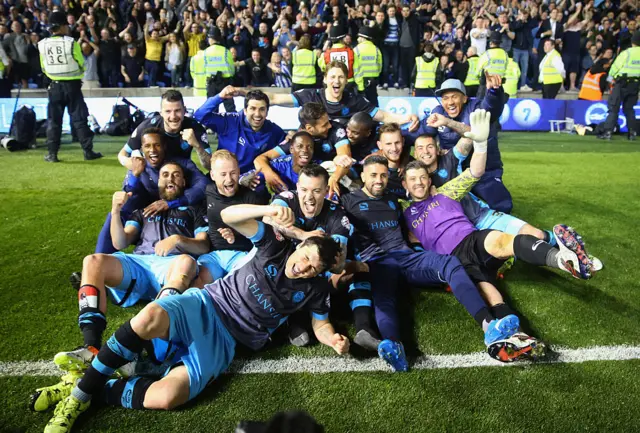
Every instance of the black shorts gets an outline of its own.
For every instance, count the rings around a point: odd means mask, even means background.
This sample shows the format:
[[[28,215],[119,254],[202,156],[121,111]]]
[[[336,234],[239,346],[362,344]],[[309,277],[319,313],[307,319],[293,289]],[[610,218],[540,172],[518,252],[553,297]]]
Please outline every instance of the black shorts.
[[[497,271],[504,262],[504,260],[498,259],[490,255],[486,250],[484,246],[484,242],[488,234],[494,230],[484,229],[486,230],[475,231],[464,238],[460,244],[453,250],[451,254],[459,259],[471,279],[474,283],[485,282],[491,283],[495,286],[497,283]]]

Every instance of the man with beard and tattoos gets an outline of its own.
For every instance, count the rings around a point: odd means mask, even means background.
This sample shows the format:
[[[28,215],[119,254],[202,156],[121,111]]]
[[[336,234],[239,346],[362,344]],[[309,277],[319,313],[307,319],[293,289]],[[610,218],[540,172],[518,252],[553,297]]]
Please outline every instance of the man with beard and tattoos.
[[[102,345],[102,334],[106,326],[107,293],[117,306],[128,307],[134,305],[140,300],[149,301],[159,297],[180,293],[186,289],[197,274],[196,256],[210,251],[204,209],[199,207],[183,206],[168,209],[153,216],[145,216],[144,208],[135,210],[123,225],[120,215],[121,210],[131,196],[131,192],[119,191],[113,195],[111,226],[111,234],[115,246],[119,251],[135,243],[133,254],[118,252],[111,254],[94,254],[84,258],[81,285],[78,294],[80,312],[78,322],[84,338],[84,346],[72,351],[58,353],[53,360],[64,371],[77,371],[86,368]],[[186,183],[183,167],[174,162],[168,162],[159,169],[158,189],[161,198],[169,202],[183,197]]]

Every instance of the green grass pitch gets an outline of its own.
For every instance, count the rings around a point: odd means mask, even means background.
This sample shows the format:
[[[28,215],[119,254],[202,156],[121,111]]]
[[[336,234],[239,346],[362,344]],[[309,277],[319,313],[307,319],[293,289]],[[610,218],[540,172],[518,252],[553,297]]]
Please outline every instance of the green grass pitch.
[[[239,419],[267,420],[275,411],[294,409],[308,410],[330,432],[507,432],[640,431],[640,360],[562,364],[411,371],[407,374],[357,373],[225,375],[195,401],[172,413],[94,407],[77,421],[75,432],[231,432]],[[588,137],[539,133],[503,133],[499,139],[505,166],[504,181],[514,196],[514,214],[543,229],[560,222],[572,225],[582,234],[591,253],[601,258],[606,268],[591,281],[579,281],[562,272],[536,269],[518,262],[500,285],[507,300],[520,312],[527,331],[553,345],[574,348],[594,346],[640,344],[640,192],[639,188],[640,144],[617,138],[607,143]],[[0,150],[0,216],[0,307],[0,362],[51,359],[57,351],[75,348],[82,340],[77,325],[77,298],[68,283],[68,274],[81,268],[82,257],[93,252],[97,235],[110,206],[112,193],[120,187],[124,171],[115,158],[125,139],[96,137],[96,149],[107,156],[100,161],[84,162],[78,145],[63,145],[60,164],[43,163],[44,148],[11,154]],[[406,338],[409,355],[458,354],[483,351],[482,333],[450,294],[435,290],[407,294],[403,315],[406,319]],[[28,411],[28,396],[37,387],[53,384],[56,377],[0,377],[0,432],[42,431],[51,413],[38,414]],[[239,357],[333,356],[331,350],[317,345],[306,349],[292,348],[277,337],[274,345],[260,355],[242,351]],[[126,310],[109,306],[107,335],[141,308]],[[345,332],[352,332],[344,320],[337,326]]]

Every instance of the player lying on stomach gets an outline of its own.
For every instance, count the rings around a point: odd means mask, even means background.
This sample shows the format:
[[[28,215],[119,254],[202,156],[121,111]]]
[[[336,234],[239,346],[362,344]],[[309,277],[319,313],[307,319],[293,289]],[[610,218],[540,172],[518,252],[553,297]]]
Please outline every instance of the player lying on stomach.
[[[404,217],[408,228],[426,250],[453,255],[458,258],[471,278],[480,288],[485,298],[498,318],[513,314],[496,288],[495,275],[503,261],[514,255],[524,261],[537,266],[547,266],[565,270],[577,278],[589,279],[592,275],[592,263],[587,255],[581,238],[572,228],[562,225],[555,225],[554,232],[559,249],[531,235],[519,235],[515,236],[494,230],[477,230],[465,215],[460,201],[483,175],[486,161],[486,141],[477,141],[477,135],[486,136],[481,129],[489,127],[489,113],[483,110],[476,110],[470,117],[472,131],[465,136],[474,139],[474,151],[469,168],[460,175],[437,190],[432,191],[427,165],[417,160],[407,165],[404,184],[413,201],[405,206]],[[493,345],[490,350],[497,350],[499,358],[503,360],[518,359],[512,353],[535,357],[540,351],[540,344],[526,334],[519,332],[506,339],[502,345]]]
[[[133,254],[118,252],[111,254],[95,254],[84,257],[81,286],[78,292],[79,310],[78,322],[84,338],[84,346],[74,351],[58,353],[53,360],[62,370],[77,370],[85,367],[102,346],[102,334],[106,326],[107,294],[115,304],[124,307],[132,306],[140,300],[153,300],[162,291],[163,295],[184,291],[197,275],[197,265],[193,257],[210,251],[204,209],[185,206],[164,210],[153,216],[148,215],[144,209],[135,210],[123,226],[120,216],[121,208],[127,203],[130,193],[119,191],[113,194],[111,226],[111,235],[117,249],[122,250],[135,243]],[[183,195],[185,184],[184,171],[180,165],[170,162],[162,166],[159,171],[158,189],[161,198],[168,201],[179,200]]]
[[[258,220],[268,215],[279,225],[288,228],[294,223],[291,209],[279,206],[238,205],[226,208],[222,213],[222,220],[235,230],[252,241],[257,249],[255,256],[238,270],[202,289],[189,289],[183,294],[164,297],[149,304],[132,319],[121,326],[100,350],[78,383],[61,384],[55,398],[49,399],[49,407],[57,403],[54,414],[44,430],[49,433],[67,433],[79,415],[88,409],[93,399],[102,398],[109,404],[138,409],[173,409],[196,397],[210,382],[227,369],[233,359],[237,342],[257,351],[268,342],[273,331],[293,313],[302,309],[309,310],[315,335],[320,342],[332,348],[340,355],[349,351],[349,340],[336,332],[328,319],[329,305],[328,298],[329,284],[322,274],[334,265],[340,250],[339,244],[329,237],[312,236],[297,246]],[[175,350],[172,358],[175,363],[160,380],[135,376],[128,379],[109,379],[115,370],[131,361],[153,338],[168,341]]]

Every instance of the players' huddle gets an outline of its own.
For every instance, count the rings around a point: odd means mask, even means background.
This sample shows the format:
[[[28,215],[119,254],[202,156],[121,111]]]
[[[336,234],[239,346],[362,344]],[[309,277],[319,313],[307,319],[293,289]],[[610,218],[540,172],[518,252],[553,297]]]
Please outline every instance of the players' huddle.
[[[230,366],[238,343],[257,351],[269,343],[272,334],[288,320],[290,342],[301,347],[310,342],[309,328],[318,340],[343,355],[349,352],[351,342],[378,355],[397,373],[409,369],[401,339],[397,296],[409,287],[448,287],[482,330],[489,356],[504,362],[544,357],[545,344],[520,330],[520,319],[497,289],[497,275],[516,258],[532,265],[563,269],[576,278],[588,279],[603,266],[597,258],[587,255],[582,238],[569,226],[558,224],[550,231],[540,230],[495,207],[510,207],[510,195],[500,180],[501,166],[495,126],[504,102],[500,80],[489,76],[487,97],[481,101],[467,101],[463,84],[448,79],[438,91],[443,103],[420,125],[416,117],[388,113],[371,105],[364,97],[345,91],[346,75],[343,63],[330,63],[326,69],[326,89],[304,89],[290,95],[273,95],[228,87],[187,118],[181,94],[173,89],[163,94],[160,113],[145,120],[133,133],[117,158],[127,169],[122,189],[113,194],[111,210],[100,234],[95,253],[84,258],[82,272],[71,275],[79,300],[78,322],[84,341],[80,348],[55,355],[54,362],[66,373],[57,384],[36,390],[30,405],[35,412],[56,408],[45,432],[68,432],[76,419],[95,400],[128,408],[173,409],[192,399]],[[121,327],[103,344],[102,336],[107,325],[107,300],[124,308],[142,301],[152,301]],[[340,300],[339,291],[347,294],[356,332],[351,338],[336,332],[330,321],[331,300]],[[266,117],[271,103],[300,105],[300,130],[288,134]],[[244,110],[219,115],[218,105],[238,94],[245,97]],[[218,135],[218,150],[213,153],[208,145],[206,127]],[[202,170],[190,160],[195,148]],[[121,252],[134,244],[133,253]],[[449,142],[448,151],[438,146]]]

